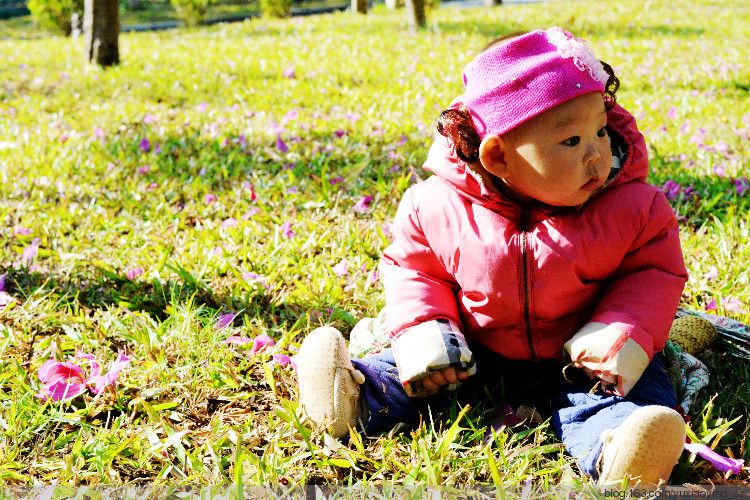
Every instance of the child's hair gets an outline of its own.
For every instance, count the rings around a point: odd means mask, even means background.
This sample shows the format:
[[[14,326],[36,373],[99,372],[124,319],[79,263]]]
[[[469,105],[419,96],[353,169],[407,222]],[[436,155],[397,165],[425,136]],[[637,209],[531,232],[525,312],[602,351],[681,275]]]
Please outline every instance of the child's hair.
[[[463,161],[467,163],[476,163],[479,159],[479,149],[481,142],[481,138],[477,132],[468,109],[461,102],[454,108],[446,109],[440,113],[437,122],[437,131],[451,141],[455,148],[456,155]],[[600,60],[602,66],[608,77],[605,84],[604,97],[606,111],[612,110],[616,102],[616,93],[620,86],[620,82],[611,66],[605,62]],[[526,34],[525,32],[516,32],[501,36],[488,43],[480,53],[484,53],[504,41]]]

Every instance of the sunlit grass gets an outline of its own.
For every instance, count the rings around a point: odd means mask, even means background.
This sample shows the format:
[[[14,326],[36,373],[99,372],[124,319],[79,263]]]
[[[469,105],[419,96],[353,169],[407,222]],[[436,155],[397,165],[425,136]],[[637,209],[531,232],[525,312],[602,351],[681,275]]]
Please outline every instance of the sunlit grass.
[[[510,31],[561,24],[589,42],[616,68],[623,84],[618,100],[637,116],[652,153],[651,181],[669,191],[682,222],[681,235],[690,277],[682,305],[701,312],[711,300],[734,298],[750,308],[747,181],[750,122],[750,66],[742,49],[750,39],[749,7],[737,2],[691,1],[675,12],[672,2],[583,2],[470,9],[441,9],[430,14],[428,30],[409,35],[403,14],[376,9],[366,16],[340,14],[275,21],[254,21],[196,29],[121,35],[121,66],[105,71],[82,64],[82,40],[48,37],[0,40],[0,215],[3,221],[0,273],[13,300],[0,314],[0,482],[89,483],[133,481],[270,484],[383,482],[390,484],[549,484],[586,482],[546,425],[498,431],[490,443],[483,439],[492,414],[489,408],[451,409],[449,417],[428,422],[418,429],[336,443],[309,425],[297,405],[295,376],[288,367],[269,365],[273,354],[291,354],[309,329],[327,323],[347,332],[360,317],[375,315],[384,302],[375,273],[401,193],[420,177],[437,114],[461,91],[460,70],[491,36]],[[716,353],[707,357],[713,380],[691,412],[693,432],[721,452],[748,459],[748,363]],[[68,403],[45,403],[33,396],[41,390],[37,370],[47,359],[69,360],[79,349],[109,363],[124,351],[132,361],[113,391],[84,395]],[[681,482],[723,481],[708,464],[685,456],[674,477]],[[275,346],[252,355],[251,346],[221,343],[231,335],[253,338],[264,334],[275,339]],[[39,251],[30,266],[24,263],[23,252],[36,241]],[[217,329],[216,320],[223,314],[237,314],[229,326]],[[748,322],[748,314],[719,309],[718,313]],[[344,260],[349,273],[339,277],[332,268]],[[718,277],[705,276],[716,265]]]

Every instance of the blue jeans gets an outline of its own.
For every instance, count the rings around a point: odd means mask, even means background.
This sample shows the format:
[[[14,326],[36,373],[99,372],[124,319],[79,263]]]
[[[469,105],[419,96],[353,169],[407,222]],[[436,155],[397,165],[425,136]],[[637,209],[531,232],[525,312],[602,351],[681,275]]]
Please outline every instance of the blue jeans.
[[[418,425],[422,416],[444,412],[455,398],[462,404],[473,404],[493,398],[495,404],[507,403],[513,406],[525,404],[551,416],[552,427],[562,440],[568,452],[576,458],[581,469],[597,480],[596,463],[602,447],[601,432],[616,427],[638,408],[649,405],[676,406],[679,402],[659,356],[655,356],[637,383],[625,398],[600,391],[590,394],[594,382],[582,371],[571,367],[562,375],[563,362],[541,361],[509,360],[480,346],[471,346],[477,362],[478,372],[462,384],[454,394],[444,392],[428,397],[408,397],[401,383],[391,349],[376,355],[351,361],[365,375],[365,381],[360,388],[371,416],[363,431],[368,434],[387,432],[400,422],[413,426]]]

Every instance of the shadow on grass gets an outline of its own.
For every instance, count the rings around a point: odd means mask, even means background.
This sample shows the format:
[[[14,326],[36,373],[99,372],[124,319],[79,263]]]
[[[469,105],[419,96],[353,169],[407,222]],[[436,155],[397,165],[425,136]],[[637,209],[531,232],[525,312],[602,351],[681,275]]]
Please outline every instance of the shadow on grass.
[[[241,326],[243,317],[260,318],[278,328],[285,330],[290,329],[300,318],[308,315],[309,306],[290,303],[276,304],[270,295],[260,290],[248,291],[243,297],[228,290],[216,292],[201,284],[172,281],[165,282],[130,279],[101,268],[85,269],[75,278],[67,279],[30,270],[26,268],[0,267],[0,273],[5,274],[5,291],[21,303],[30,297],[39,295],[48,297],[55,307],[55,311],[80,311],[87,313],[94,309],[103,310],[113,307],[146,313],[157,321],[163,321],[170,317],[169,310],[177,304],[191,304],[196,308],[205,307],[208,313],[243,311],[234,318],[235,326]]]

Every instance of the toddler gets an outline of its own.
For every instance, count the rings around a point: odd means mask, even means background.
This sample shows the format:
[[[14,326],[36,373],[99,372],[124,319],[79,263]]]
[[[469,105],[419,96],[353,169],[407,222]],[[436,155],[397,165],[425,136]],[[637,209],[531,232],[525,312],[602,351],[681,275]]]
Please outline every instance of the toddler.
[[[400,421],[415,426],[421,417],[447,407],[449,389],[461,397],[472,393],[514,404],[528,403],[551,416],[552,426],[584,472],[605,485],[627,478],[647,485],[666,481],[681,452],[685,438],[684,420],[673,408],[678,402],[658,354],[663,348],[687,278],[680,246],[676,218],[662,191],[646,183],[648,164],[646,145],[633,117],[614,101],[619,82],[610,66],[598,60],[584,41],[557,27],[494,42],[463,69],[464,92],[439,117],[436,137],[424,166],[436,174],[405,192],[392,227],[393,241],[381,258],[380,271],[386,294],[385,321],[392,348],[362,359],[350,360],[342,335],[332,328],[322,327],[309,334],[299,350],[298,373],[301,403],[312,420],[328,427],[333,436],[346,436],[350,425],[369,434],[387,431]]]

